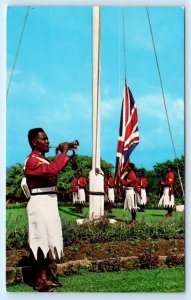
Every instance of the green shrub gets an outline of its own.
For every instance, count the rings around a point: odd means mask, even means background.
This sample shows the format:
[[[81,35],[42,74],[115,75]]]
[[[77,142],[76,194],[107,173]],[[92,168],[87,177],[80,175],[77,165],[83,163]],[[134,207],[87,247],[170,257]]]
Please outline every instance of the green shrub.
[[[75,274],[79,274],[80,269],[79,269],[77,265],[69,264],[67,268],[65,268],[67,269],[63,271],[63,274],[67,276],[70,276]]]
[[[26,248],[28,244],[28,238],[27,227],[25,226],[16,224],[16,221],[14,225],[13,223],[12,226],[8,228],[7,227],[6,238],[6,245],[7,249],[15,248],[17,249]]]
[[[138,257],[138,261],[141,269],[154,269],[158,267],[159,263],[159,259],[158,255],[155,255],[157,254],[151,252],[145,251],[144,254],[143,254]]]
[[[6,206],[7,209],[16,209],[26,207],[27,203],[28,202],[17,202],[13,204],[11,203],[10,205],[9,202]]]
[[[73,223],[65,223],[63,226],[64,245],[69,245],[80,242],[88,242],[93,243],[114,241],[131,240],[142,240],[149,239],[147,240],[164,239],[173,239],[171,238],[180,239],[184,239],[184,225],[183,221],[175,222],[170,222],[167,220],[157,224],[151,224],[140,222],[138,222],[132,225],[127,225],[127,223],[111,224],[106,220],[96,224],[97,223],[88,222],[82,225],[78,226]]]
[[[184,199],[182,198],[176,198],[175,201],[176,205],[184,205],[185,203]]]
[[[107,258],[109,259],[105,259],[98,261],[96,261],[92,262],[92,264],[89,270],[92,272],[108,272],[119,271],[121,267],[121,263],[119,258]]]
[[[168,254],[166,261],[166,265],[171,268],[171,267],[175,267],[180,265],[184,265],[184,256],[179,256],[175,254],[170,254],[169,256]]]
[[[80,226],[73,222],[67,222],[63,223],[63,235],[64,245],[67,246],[74,245],[78,243],[88,242],[89,243],[98,243],[115,241],[136,240],[146,240],[169,239],[184,239],[184,222],[182,221],[173,222],[169,220],[164,221],[156,224],[149,223],[139,222],[129,225],[125,222],[118,223],[114,224],[110,224],[107,219],[103,219],[100,223],[92,222],[87,222]],[[15,223],[11,226],[7,227],[7,249],[14,247],[18,249],[27,246],[27,226],[24,226],[15,221]]]
[[[75,246],[71,246],[70,248],[69,246],[69,250],[73,252],[78,252],[80,250],[79,247]]]

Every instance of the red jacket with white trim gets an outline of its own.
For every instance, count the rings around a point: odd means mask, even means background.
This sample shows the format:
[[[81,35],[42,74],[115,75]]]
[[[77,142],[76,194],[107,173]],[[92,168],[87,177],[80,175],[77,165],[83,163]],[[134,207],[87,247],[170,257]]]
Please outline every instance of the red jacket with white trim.
[[[24,172],[26,176],[29,189],[33,188],[42,187],[48,187],[55,186],[57,183],[57,175],[68,162],[71,159],[66,154],[62,153],[57,156],[53,161],[49,162],[47,158],[43,156],[41,152],[35,150],[30,153],[30,154],[27,159],[24,168]]]

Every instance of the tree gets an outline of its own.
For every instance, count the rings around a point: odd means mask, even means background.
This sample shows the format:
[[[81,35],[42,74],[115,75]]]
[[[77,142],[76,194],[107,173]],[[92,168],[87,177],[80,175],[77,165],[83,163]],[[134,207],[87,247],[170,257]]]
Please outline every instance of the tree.
[[[67,198],[71,198],[70,191],[71,193],[71,182],[78,169],[82,170],[83,176],[86,177],[88,183],[89,173],[92,167],[92,158],[88,156],[76,156],[76,164],[74,169],[74,164],[70,163],[64,168],[62,172],[59,173],[58,178],[58,184],[60,199]],[[21,188],[20,184],[23,176],[23,164],[18,164],[15,166],[11,166],[7,173],[7,185],[6,196],[7,200],[12,201],[21,201],[26,200]],[[111,173],[113,169],[113,165],[102,160],[101,163],[101,167],[104,172],[111,171]],[[47,157],[51,161],[56,157]]]
[[[162,192],[160,183],[164,178],[168,165],[169,165],[173,168],[175,175],[175,182],[174,186],[175,190],[175,197],[178,198],[182,198],[183,195],[181,186],[178,174],[178,169],[179,169],[181,180],[184,188],[184,156],[181,156],[181,158],[176,159],[172,161],[168,160],[163,163],[157,163],[153,166],[153,170],[151,171],[147,171],[146,174],[149,183],[147,191],[148,193],[149,194],[155,197],[159,200],[160,196],[161,191]]]
[[[6,191],[6,196],[7,200],[12,201],[24,200],[24,195],[21,188],[21,182],[23,175],[23,166],[20,164],[15,165],[17,166],[11,166],[8,170],[8,175],[6,185],[7,186]]]
[[[62,199],[67,200],[67,198],[71,200],[71,183],[73,178],[79,169],[80,170],[81,170],[84,177],[86,178],[87,182],[87,192],[89,189],[89,174],[92,168],[92,158],[88,156],[76,156],[76,167],[72,169],[72,163],[70,163],[64,168],[63,172],[59,173],[58,178],[58,187],[60,191],[60,195],[59,199],[61,200]],[[112,172],[113,168],[114,168],[113,165],[103,160],[101,160],[101,168],[105,174],[108,171]]]
[[[175,198],[182,198],[182,191],[178,174],[177,170],[177,166],[178,166],[183,185],[184,185],[184,155],[182,157],[172,161],[168,160],[163,163],[157,163],[153,166],[153,170],[146,170],[145,168],[141,168],[141,170],[145,175],[147,179],[149,184],[147,189],[147,193],[151,201],[155,201],[153,204],[157,205],[157,201],[159,201],[160,193],[160,184],[166,171],[168,165],[171,165],[173,167],[175,175]],[[59,199],[66,201],[68,199],[70,202],[71,198],[71,181],[79,168],[88,182],[89,173],[92,167],[92,158],[88,156],[76,156],[76,164],[69,163],[58,176]],[[7,176],[7,189],[6,194],[7,200],[16,201],[24,201],[26,200],[20,186],[21,180],[23,176],[23,165],[18,164],[9,168]],[[112,164],[105,161],[101,159],[101,168],[105,174],[109,170],[112,174],[114,167]],[[55,158],[53,157],[49,157],[49,161]]]

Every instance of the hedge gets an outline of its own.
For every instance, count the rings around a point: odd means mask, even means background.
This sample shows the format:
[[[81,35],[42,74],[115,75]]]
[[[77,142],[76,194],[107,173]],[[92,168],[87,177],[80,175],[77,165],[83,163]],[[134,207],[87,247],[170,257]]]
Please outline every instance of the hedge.
[[[140,240],[175,239],[184,239],[184,221],[178,221],[164,220],[158,223],[152,223],[136,222],[132,224],[127,224],[127,222],[119,222],[114,224],[110,224],[108,218],[104,218],[99,222],[89,222],[79,225],[73,222],[65,222],[62,224],[64,244],[66,246],[83,242],[92,243],[98,243],[114,241],[136,240]],[[15,248],[19,249],[27,246],[27,226],[23,226],[15,222],[14,226],[7,228],[7,249]]]

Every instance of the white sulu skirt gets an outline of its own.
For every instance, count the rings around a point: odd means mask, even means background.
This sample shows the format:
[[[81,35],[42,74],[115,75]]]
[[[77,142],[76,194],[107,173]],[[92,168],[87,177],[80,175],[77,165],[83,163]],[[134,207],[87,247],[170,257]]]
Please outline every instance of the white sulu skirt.
[[[138,210],[137,203],[137,199],[136,194],[134,190],[134,188],[128,188],[125,190],[125,194],[124,209],[127,210],[132,211],[136,211]]]
[[[83,188],[79,188],[78,191],[78,201],[81,203],[85,203],[85,189]]]
[[[78,193],[76,192],[72,192],[73,199],[73,203],[74,205],[77,201],[78,203]]]
[[[28,229],[28,239],[29,245],[34,255],[35,259],[37,258],[38,247],[42,250],[44,257],[46,257],[50,249],[55,260],[58,256],[59,260],[63,254],[63,247],[62,228],[58,208],[57,194],[48,194],[42,195],[38,195],[32,195],[27,205]]]
[[[108,188],[108,201],[110,201],[114,203],[115,199],[114,188]]]
[[[174,206],[174,194],[170,195],[169,194],[170,187],[164,187],[163,194],[159,201],[158,205],[159,207],[162,206],[165,208],[172,207]]]
[[[145,205],[147,202],[146,189],[145,188],[141,188],[141,195],[138,193],[136,193],[137,197],[137,201],[139,205]]]

